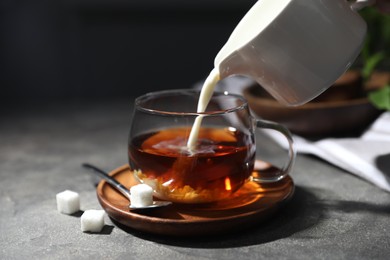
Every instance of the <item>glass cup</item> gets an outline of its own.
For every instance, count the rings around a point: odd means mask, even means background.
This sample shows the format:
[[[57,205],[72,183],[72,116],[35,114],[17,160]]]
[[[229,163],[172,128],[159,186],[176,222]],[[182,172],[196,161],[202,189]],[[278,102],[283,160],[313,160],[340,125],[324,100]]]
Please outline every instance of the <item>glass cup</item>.
[[[250,113],[247,102],[242,96],[225,93],[214,93],[205,113],[196,112],[200,92],[195,90],[169,90],[149,93],[136,99],[129,137],[128,146],[129,163],[138,182],[149,184],[154,190],[156,197],[161,199],[179,203],[204,203],[217,201],[228,198],[248,181],[263,182],[276,182],[287,176],[291,170],[295,159],[295,150],[290,132],[284,127],[276,123],[255,119]],[[271,176],[252,175],[256,153],[255,132],[257,128],[271,129],[279,132],[285,136],[289,144],[288,159],[284,166]],[[186,144],[196,117],[202,117],[202,123],[195,146],[190,147]]]

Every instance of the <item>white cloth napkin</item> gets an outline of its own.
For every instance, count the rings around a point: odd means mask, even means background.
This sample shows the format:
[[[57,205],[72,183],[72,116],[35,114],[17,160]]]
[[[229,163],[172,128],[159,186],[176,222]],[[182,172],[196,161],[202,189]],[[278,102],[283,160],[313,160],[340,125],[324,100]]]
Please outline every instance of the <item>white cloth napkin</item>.
[[[373,123],[363,135],[358,138],[327,138],[313,142],[307,140],[300,136],[294,135],[294,142],[298,153],[312,154],[321,158],[326,161],[362,178],[387,191],[390,192],[390,112],[385,112]],[[285,142],[280,137],[272,132],[266,132],[282,147],[287,148]]]
[[[357,138],[327,138],[313,142],[306,139],[300,136],[293,135],[295,146],[298,153],[311,154],[316,156],[351,173],[356,175],[389,192],[390,192],[390,112],[384,112],[364,133],[363,135]],[[250,79],[242,77],[231,77],[219,83],[216,90],[221,91],[227,91],[231,93],[242,94],[242,91],[252,83]],[[270,131],[265,132],[278,143],[278,144],[287,150],[287,144],[281,135]],[[200,88],[202,84],[198,84],[194,87]]]

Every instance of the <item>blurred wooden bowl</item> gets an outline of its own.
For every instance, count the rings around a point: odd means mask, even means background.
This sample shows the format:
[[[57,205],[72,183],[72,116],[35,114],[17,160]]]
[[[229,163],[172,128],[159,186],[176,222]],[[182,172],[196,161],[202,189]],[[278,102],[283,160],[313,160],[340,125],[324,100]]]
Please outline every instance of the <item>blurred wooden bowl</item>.
[[[345,135],[356,133],[364,129],[377,118],[381,111],[377,109],[371,104],[367,98],[367,94],[362,86],[362,81],[358,72],[351,71],[344,74],[337,82],[321,95],[314,100],[301,106],[295,107],[287,107],[279,103],[268,94],[263,88],[258,85],[252,85],[245,89],[243,95],[248,101],[250,107],[256,116],[268,120],[274,121],[282,124],[289,128],[291,132],[306,137]]]

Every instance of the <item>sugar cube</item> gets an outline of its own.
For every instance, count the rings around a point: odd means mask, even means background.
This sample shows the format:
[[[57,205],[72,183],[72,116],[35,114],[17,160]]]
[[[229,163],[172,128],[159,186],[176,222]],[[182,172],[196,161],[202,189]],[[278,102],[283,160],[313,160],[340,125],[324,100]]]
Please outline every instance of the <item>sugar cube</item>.
[[[66,190],[57,194],[56,193],[57,210],[62,213],[67,214],[71,214],[75,213],[80,210],[80,201],[79,194],[76,192],[68,190]]]
[[[131,197],[130,195],[131,206],[134,207],[143,207],[148,206],[153,204],[153,190],[149,185],[145,184],[137,184],[139,185],[132,186],[130,189]]]
[[[103,228],[105,224],[104,221],[104,210],[87,210],[82,214],[81,219],[81,230],[84,232],[100,232]]]

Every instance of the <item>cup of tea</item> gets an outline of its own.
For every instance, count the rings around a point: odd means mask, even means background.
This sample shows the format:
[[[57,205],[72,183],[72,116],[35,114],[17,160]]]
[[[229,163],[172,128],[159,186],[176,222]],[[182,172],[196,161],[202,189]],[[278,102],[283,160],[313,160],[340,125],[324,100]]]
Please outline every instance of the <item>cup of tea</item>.
[[[214,93],[204,113],[196,113],[200,92],[196,90],[169,90],[149,93],[136,99],[128,141],[128,149],[129,163],[137,180],[152,187],[157,198],[179,203],[204,203],[218,201],[228,198],[248,181],[263,182],[278,182],[289,174],[295,159],[295,151],[290,133],[285,127],[276,123],[255,119],[250,113],[247,102],[242,96],[225,93]],[[279,132],[285,136],[289,144],[288,157],[284,166],[272,176],[252,176],[256,153],[256,147],[255,132],[257,128],[271,129]],[[188,140],[195,120],[202,116],[202,122],[199,129],[195,146],[188,146]]]

